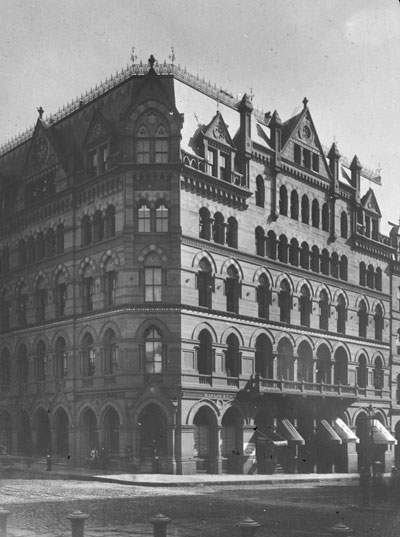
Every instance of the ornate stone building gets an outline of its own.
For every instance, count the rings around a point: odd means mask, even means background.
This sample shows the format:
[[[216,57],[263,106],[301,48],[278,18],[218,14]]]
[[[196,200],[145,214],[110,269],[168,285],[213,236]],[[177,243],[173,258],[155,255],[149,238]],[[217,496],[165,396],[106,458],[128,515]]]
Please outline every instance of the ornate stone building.
[[[398,225],[387,238],[379,232],[381,214],[372,188],[363,193],[363,181],[377,179],[354,157],[351,163],[341,156],[335,144],[324,152],[306,98],[300,113],[283,123],[277,112],[265,114],[255,109],[249,96],[238,99],[173,65],[157,64],[151,56],[148,65],[134,64],[45,120],[41,108],[35,128],[2,147],[0,157],[0,325],[0,442],[12,453],[42,455],[50,449],[60,461],[69,455],[72,464],[85,465],[92,449],[106,446],[112,466],[139,471],[236,473],[356,471],[362,461],[379,460],[390,470],[396,450],[390,430],[398,431],[400,374],[399,312],[400,264],[397,260]]]

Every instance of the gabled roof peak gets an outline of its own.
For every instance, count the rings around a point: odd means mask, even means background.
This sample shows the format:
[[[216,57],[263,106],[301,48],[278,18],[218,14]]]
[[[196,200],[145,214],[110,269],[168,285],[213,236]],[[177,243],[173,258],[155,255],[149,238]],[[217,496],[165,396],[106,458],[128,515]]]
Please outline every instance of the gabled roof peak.
[[[357,156],[358,155],[355,155],[350,165],[350,169],[353,170],[353,169],[360,170],[362,169],[361,163],[360,162]]]
[[[339,159],[341,156],[341,155],[338,149],[336,142],[333,142],[330,150],[328,154],[328,158],[335,158]]]

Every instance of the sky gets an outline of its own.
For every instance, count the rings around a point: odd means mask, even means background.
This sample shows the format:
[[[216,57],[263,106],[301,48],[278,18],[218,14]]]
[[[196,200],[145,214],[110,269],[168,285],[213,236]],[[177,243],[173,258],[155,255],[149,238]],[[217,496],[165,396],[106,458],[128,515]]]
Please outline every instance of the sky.
[[[364,167],[381,170],[382,186],[366,183],[363,188],[373,187],[383,214],[381,232],[389,233],[388,221],[398,222],[400,215],[400,148],[398,132],[400,123],[400,0],[112,0],[0,0],[1,15],[0,26],[0,145],[35,124],[39,105],[47,116],[131,62],[132,46],[139,60],[146,62],[152,52],[158,61],[168,60],[174,46],[175,62],[234,94],[253,93],[253,106],[268,112],[276,109],[283,122],[301,110],[305,95],[320,139],[327,146],[335,140],[341,153],[351,159],[356,153]]]

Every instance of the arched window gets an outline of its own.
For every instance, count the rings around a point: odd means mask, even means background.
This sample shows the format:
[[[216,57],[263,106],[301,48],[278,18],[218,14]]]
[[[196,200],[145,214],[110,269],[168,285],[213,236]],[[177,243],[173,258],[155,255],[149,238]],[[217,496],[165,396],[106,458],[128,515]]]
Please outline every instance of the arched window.
[[[151,214],[150,209],[146,203],[143,203],[139,206],[138,211],[138,232],[145,232],[147,233],[151,231]]]
[[[319,328],[323,330],[328,330],[329,328],[330,308],[328,296],[325,290],[322,290],[319,297],[320,318],[319,321]]]
[[[359,337],[366,338],[367,334],[368,317],[367,308],[366,304],[364,300],[361,300],[359,304],[358,314],[359,320],[359,328],[358,333]]]
[[[103,344],[104,374],[112,374],[116,371],[117,367],[117,352],[116,337],[115,332],[111,329],[109,329],[104,333]]]
[[[290,215],[292,219],[298,220],[299,214],[299,200],[298,195],[296,190],[291,191],[291,200]]]
[[[366,266],[364,262],[360,262],[359,269],[359,282],[360,286],[365,286],[366,284]]]
[[[284,234],[279,237],[278,250],[278,259],[283,263],[287,263],[288,261],[288,243],[287,238]]]
[[[28,237],[27,248],[27,263],[30,264],[35,262],[36,260],[36,249],[35,240],[33,236]]]
[[[17,381],[20,383],[27,383],[29,379],[29,373],[28,354],[26,346],[23,344],[21,344],[17,352]]]
[[[309,201],[307,195],[303,195],[302,197],[301,204],[301,219],[302,223],[307,224],[309,224],[309,217],[310,219],[309,210]]]
[[[256,254],[260,256],[264,256],[265,254],[265,233],[263,228],[259,226],[255,229],[256,250]]]
[[[94,346],[94,342],[93,338],[90,333],[86,333],[82,340],[82,363],[83,375],[87,377],[91,377],[95,375],[96,358],[96,354]]]
[[[47,257],[51,257],[55,255],[56,251],[56,244],[54,231],[51,227],[47,230],[46,237],[46,245],[45,243],[46,255]]]
[[[326,384],[331,384],[331,357],[329,349],[326,345],[321,345],[317,351],[316,376],[316,382],[318,383],[322,382]]]
[[[167,134],[166,130],[163,125],[159,125],[155,133],[156,138],[154,142],[154,155],[156,163],[167,163],[169,160],[169,147]]]
[[[34,298],[35,302],[36,318],[37,322],[42,322],[45,318],[46,307],[47,299],[47,293],[44,279],[40,277],[36,284],[35,290],[35,294]]]
[[[8,348],[4,348],[1,354],[0,361],[0,386],[5,387],[9,387],[11,380],[11,366],[10,353]]]
[[[381,291],[382,291],[382,272],[381,268],[378,267],[376,270],[375,275],[375,286],[376,290]]]
[[[255,345],[255,373],[262,378],[266,378],[270,379],[274,378],[273,363],[274,358],[273,356],[272,345],[268,337],[263,334],[257,338]]]
[[[343,238],[347,238],[348,236],[348,222],[347,215],[345,211],[344,210],[341,214],[341,228],[340,226],[341,232],[341,237]]]
[[[310,317],[312,304],[309,290],[307,286],[303,285],[300,292],[299,302],[300,318],[300,323],[302,326],[309,327],[310,325]]]
[[[309,245],[305,242],[303,242],[301,246],[300,255],[300,265],[303,269],[307,269],[307,271],[310,267],[310,256]]]
[[[238,248],[238,224],[237,220],[233,217],[229,217],[227,223],[226,242],[228,246],[234,248]]]
[[[321,258],[321,273],[325,275],[329,276],[329,265],[330,261],[329,257],[329,253],[327,249],[323,249],[322,251]]]
[[[46,368],[47,364],[46,355],[46,347],[44,341],[39,341],[36,347],[34,363],[34,377],[36,381],[44,381],[46,377]]]
[[[114,237],[115,235],[115,208],[113,205],[109,205],[106,210],[105,219],[105,234],[106,238]]]
[[[288,196],[286,187],[283,184],[280,188],[279,209],[280,214],[286,216],[287,216],[288,206]]]
[[[59,379],[65,377],[67,373],[67,356],[66,345],[65,341],[63,337],[59,337],[56,341],[55,348],[55,353],[54,372],[55,378]]]
[[[289,254],[289,263],[292,265],[297,267],[299,264],[299,245],[297,239],[293,239],[290,241]]]
[[[374,267],[371,265],[368,266],[367,275],[367,285],[370,289],[374,289],[374,285],[375,275]]]
[[[103,277],[104,306],[109,307],[115,304],[117,281],[117,273],[115,269],[115,263],[113,259],[109,258],[104,268]]]
[[[226,306],[228,312],[239,313],[239,304],[240,288],[239,275],[238,271],[235,266],[231,265],[227,271],[227,277],[225,281]]]
[[[310,346],[307,342],[302,342],[299,346],[297,354],[298,354],[297,361],[297,381],[313,382],[313,355],[312,350]]]
[[[157,374],[162,372],[162,366],[163,358],[162,339],[161,335],[155,327],[150,327],[147,331],[145,335],[145,369],[146,373],[151,374]]]
[[[92,241],[92,229],[91,225],[90,218],[87,214],[82,218],[81,225],[81,240],[82,246],[84,246],[89,245]]]
[[[168,232],[169,214],[168,207],[163,203],[162,203],[156,207],[156,232]]]
[[[207,330],[202,330],[199,335],[199,344],[197,356],[197,368],[200,375],[212,375],[213,367],[213,355],[212,338],[210,334]]]
[[[260,207],[264,207],[265,201],[265,188],[263,176],[259,175],[256,178],[256,205]]]
[[[213,236],[213,241],[219,244],[224,244],[225,242],[225,227],[224,218],[222,214],[218,212],[214,214]]]
[[[212,295],[214,284],[212,273],[212,268],[210,263],[207,258],[203,258],[199,264],[199,270],[197,274],[197,278],[198,296],[199,306],[208,308],[212,308]]]
[[[165,127],[162,123],[159,123],[159,116],[157,112],[150,111],[147,115],[144,122],[140,126],[136,134],[136,159],[137,163],[142,163],[146,164],[155,162],[156,163],[167,163],[169,160],[169,156],[168,133]]]
[[[325,231],[329,231],[329,207],[327,203],[324,203],[322,207],[322,230]]]
[[[378,390],[382,390],[384,386],[384,382],[383,365],[381,357],[377,357],[374,362],[373,379],[374,388]]]
[[[0,312],[1,330],[4,331],[9,329],[10,327],[10,316],[11,302],[9,298],[8,293],[5,291],[1,297],[0,308]]]
[[[25,288],[21,288],[17,294],[16,300],[17,314],[18,322],[19,326],[27,326],[27,314],[28,296]]]
[[[81,286],[82,308],[82,312],[89,312],[93,311],[94,286],[94,280],[92,271],[91,266],[87,264],[81,280]]]
[[[270,230],[267,235],[266,246],[266,253],[267,257],[273,260],[277,259],[276,258],[277,242],[276,238],[276,234],[271,230]]]
[[[317,199],[314,199],[312,203],[312,226],[316,228],[319,228],[320,220],[320,214],[319,203]]]
[[[336,252],[333,252],[331,258],[331,276],[335,278],[338,278],[339,276],[339,261],[338,256]]]
[[[375,333],[375,340],[380,341],[382,341],[383,333],[383,321],[384,323],[383,312],[381,306],[378,304],[375,309],[374,321]]]
[[[99,210],[97,210],[94,215],[93,218],[93,236],[94,242],[98,242],[103,240],[104,238],[104,222],[102,212]]]
[[[341,280],[346,281],[347,281],[348,277],[348,261],[346,256],[344,255],[342,255],[340,259],[339,268],[339,275]]]
[[[20,268],[24,267],[27,263],[27,251],[26,244],[25,240],[21,239],[19,242],[18,247],[18,264],[19,268]]]
[[[290,342],[286,339],[282,339],[278,344],[277,353],[277,374],[278,378],[282,378],[286,380],[294,380],[294,365],[293,348]]]
[[[357,373],[357,383],[358,387],[362,388],[366,388],[368,384],[368,374],[367,361],[365,355],[362,354],[359,358],[358,362]]]
[[[340,333],[345,334],[346,332],[346,315],[347,317],[346,308],[346,303],[344,298],[343,295],[339,295],[337,302],[336,310],[337,312],[337,332]]]
[[[144,262],[144,296],[145,302],[162,302],[162,268],[161,261],[158,255],[153,252],[147,256]]]
[[[241,372],[241,355],[239,351],[239,343],[238,339],[235,335],[231,334],[227,339],[226,361],[226,373],[228,377],[238,377]]]
[[[336,350],[334,360],[334,384],[339,384],[348,385],[348,362],[347,355],[344,349],[341,347]]]
[[[269,281],[265,274],[261,274],[258,281],[257,293],[258,313],[258,317],[264,319],[268,319],[269,317],[270,294],[270,290]]]
[[[203,207],[202,207],[199,212],[199,237],[206,240],[210,240],[211,236],[211,222],[210,213],[207,208]]]
[[[60,272],[56,278],[55,287],[55,297],[56,313],[56,317],[62,317],[65,315],[65,311],[67,296],[67,286],[64,273]]]
[[[290,286],[286,279],[281,282],[279,297],[280,319],[281,322],[290,323],[291,315],[292,299],[291,295]]]
[[[311,257],[311,269],[312,271],[317,273],[319,272],[320,260],[320,256],[318,247],[314,245],[312,248]]]
[[[56,234],[56,253],[63,253],[64,251],[64,225],[60,223],[57,227]]]

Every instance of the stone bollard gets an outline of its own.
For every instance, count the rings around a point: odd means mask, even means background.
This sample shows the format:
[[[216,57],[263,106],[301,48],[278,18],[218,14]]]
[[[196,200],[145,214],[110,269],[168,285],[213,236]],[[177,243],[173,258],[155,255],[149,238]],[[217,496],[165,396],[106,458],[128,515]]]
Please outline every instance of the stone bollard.
[[[7,519],[11,512],[6,510],[5,509],[1,507],[0,510],[0,537],[6,537],[7,531]]]
[[[330,533],[335,537],[341,537],[339,536],[345,537],[351,534],[354,530],[347,526],[341,522],[340,522],[328,528],[329,533]]]
[[[167,524],[171,522],[171,519],[160,513],[153,517],[149,520],[153,525],[154,533],[154,537],[166,537]]]
[[[237,525],[240,529],[241,533],[241,537],[254,537],[257,529],[258,528],[260,527],[260,524],[252,519],[248,517],[247,517],[237,524]]]
[[[80,510],[74,512],[65,518],[69,519],[71,521],[72,537],[84,537],[84,526],[85,520],[89,518],[89,515],[81,512]]]

